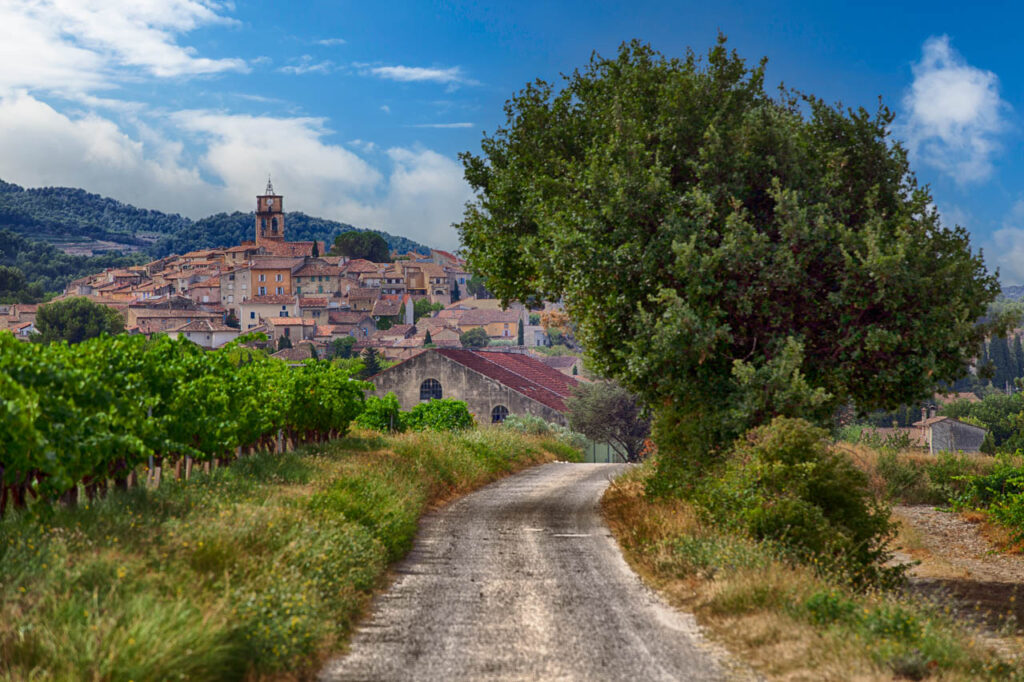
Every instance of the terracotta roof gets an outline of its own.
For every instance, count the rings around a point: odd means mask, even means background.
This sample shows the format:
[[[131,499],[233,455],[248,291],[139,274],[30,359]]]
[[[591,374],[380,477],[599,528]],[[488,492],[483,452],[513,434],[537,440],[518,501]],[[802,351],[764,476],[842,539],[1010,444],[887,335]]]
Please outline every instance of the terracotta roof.
[[[371,287],[360,287],[350,291],[348,295],[349,298],[371,299],[375,300],[381,297],[381,293],[379,288]]]
[[[333,324],[357,324],[371,316],[365,312],[331,310],[328,314],[329,321]]]
[[[194,320],[186,324],[171,330],[177,332],[221,332],[238,331],[238,330],[218,322],[215,323],[208,319],[202,319],[200,320]]]
[[[312,358],[312,344],[299,342],[290,348],[283,349],[270,355],[273,357],[286,360],[299,361]]]
[[[534,358],[523,354],[462,349],[451,349],[440,348],[431,350],[501,383],[526,396],[561,412],[566,410],[565,399],[572,396],[572,390],[579,382]]]
[[[377,300],[373,306],[372,313],[375,316],[398,316],[401,310],[401,302],[397,300]]]
[[[159,309],[149,309],[133,307],[136,319],[157,318],[216,318],[220,316],[215,313],[197,310]]]
[[[280,294],[271,294],[273,295],[255,296],[239,305],[254,304],[269,304],[273,305],[295,303],[295,297],[290,295]]]
[[[263,320],[274,326],[316,326],[312,321],[297,317],[273,317]]]
[[[576,356],[566,355],[568,356],[558,356],[538,358],[545,364],[556,369],[566,369],[571,367],[582,359]]]
[[[328,299],[323,297],[303,297],[299,299],[299,307],[327,307],[328,303]]]
[[[323,264],[311,263],[304,266],[294,273],[297,276],[338,276],[339,272],[337,267]]]
[[[301,259],[297,258],[277,257],[266,257],[255,259],[250,266],[251,269],[259,270],[270,269],[290,269],[302,263]]]
[[[342,268],[343,272],[352,273],[375,272],[379,272],[381,266],[365,259],[354,259],[346,263]]]
[[[464,312],[459,319],[459,324],[462,325],[482,326],[493,323],[503,323],[516,324],[521,318],[520,313],[515,311],[488,310],[480,309],[472,309]]]

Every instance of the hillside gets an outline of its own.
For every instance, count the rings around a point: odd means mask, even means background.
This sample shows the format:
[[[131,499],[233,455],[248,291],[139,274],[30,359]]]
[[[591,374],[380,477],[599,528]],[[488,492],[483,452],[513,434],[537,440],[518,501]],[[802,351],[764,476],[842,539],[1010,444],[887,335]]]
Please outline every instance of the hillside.
[[[6,228],[29,238],[46,241],[63,248],[134,251],[141,250],[154,257],[212,247],[237,245],[241,240],[253,238],[254,213],[221,213],[194,221],[190,218],[137,207],[76,188],[52,187],[28,189],[0,180],[0,229]],[[339,232],[361,229],[349,224],[310,216],[298,212],[285,214],[289,240],[323,240],[329,244]],[[401,236],[380,232],[392,250],[428,252],[428,247]]]

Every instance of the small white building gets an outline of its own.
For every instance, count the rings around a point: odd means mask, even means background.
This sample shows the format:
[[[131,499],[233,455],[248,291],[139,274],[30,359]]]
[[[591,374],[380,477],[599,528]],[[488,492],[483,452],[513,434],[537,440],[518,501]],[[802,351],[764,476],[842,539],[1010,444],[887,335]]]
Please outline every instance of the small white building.
[[[241,330],[226,326],[222,323],[205,319],[193,321],[167,332],[168,336],[175,339],[182,335],[203,348],[210,349],[219,348],[233,340],[239,336]]]

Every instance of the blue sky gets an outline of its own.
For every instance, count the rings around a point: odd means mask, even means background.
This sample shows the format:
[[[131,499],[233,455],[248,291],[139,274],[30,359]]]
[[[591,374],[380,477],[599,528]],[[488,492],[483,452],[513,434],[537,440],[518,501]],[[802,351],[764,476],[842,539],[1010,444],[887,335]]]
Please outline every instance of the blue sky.
[[[503,120],[502,104],[532,78],[553,79],[585,63],[593,50],[611,55],[622,41],[638,37],[668,55],[706,51],[720,29],[749,61],[768,56],[768,83],[779,82],[847,105],[874,108],[879,97],[898,114],[893,132],[908,145],[917,177],[930,185],[945,222],[965,225],[991,267],[999,266],[1004,284],[1024,284],[1024,157],[1021,153],[1024,74],[1016,48],[1024,11],[1015,3],[629,2],[408,3],[167,0],[0,0],[0,178],[26,186],[72,185],[142,206],[198,217],[219,211],[250,210],[269,172],[288,209],[390,231],[448,249],[458,245],[452,228],[470,194],[461,176],[458,152],[478,149],[482,132],[494,130]]]

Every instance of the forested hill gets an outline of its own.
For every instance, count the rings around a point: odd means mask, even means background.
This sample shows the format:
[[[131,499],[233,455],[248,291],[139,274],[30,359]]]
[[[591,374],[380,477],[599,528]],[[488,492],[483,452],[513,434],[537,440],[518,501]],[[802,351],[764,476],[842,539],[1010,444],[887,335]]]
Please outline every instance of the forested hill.
[[[140,208],[75,188],[53,187],[28,189],[0,180],[0,229],[6,228],[30,238],[56,243],[104,240],[140,249],[156,258],[172,253],[182,253],[201,248],[237,245],[242,239],[253,239],[254,214],[250,213],[221,213],[195,221],[183,216]],[[287,213],[286,220],[288,239],[297,241],[318,239],[330,243],[339,232],[360,229],[345,223],[307,216],[301,213]],[[392,250],[429,252],[428,247],[403,237],[380,232]]]

